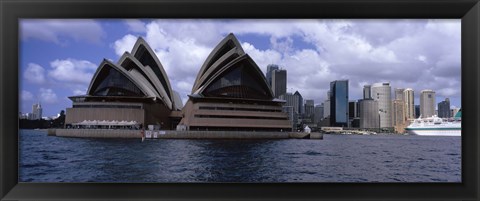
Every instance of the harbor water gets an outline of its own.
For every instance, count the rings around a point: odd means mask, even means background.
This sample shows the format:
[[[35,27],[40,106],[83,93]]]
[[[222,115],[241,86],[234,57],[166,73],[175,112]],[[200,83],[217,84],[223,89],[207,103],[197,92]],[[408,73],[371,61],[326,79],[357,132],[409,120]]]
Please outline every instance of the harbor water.
[[[324,140],[293,139],[271,140],[183,140],[165,139],[140,141],[140,139],[108,139],[70,138],[47,136],[47,131],[37,130],[19,130],[19,182],[26,182],[461,182],[461,137],[446,137],[391,135],[324,135]]]

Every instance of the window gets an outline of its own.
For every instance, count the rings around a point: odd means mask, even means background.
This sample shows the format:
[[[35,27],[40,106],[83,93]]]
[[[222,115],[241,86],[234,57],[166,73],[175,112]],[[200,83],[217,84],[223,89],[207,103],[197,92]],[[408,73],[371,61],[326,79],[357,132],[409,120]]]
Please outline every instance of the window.
[[[99,96],[133,96],[140,97],[144,96],[143,92],[131,81],[124,75],[117,70],[108,65],[105,65],[95,80],[96,84],[92,87],[92,91],[93,91],[92,95]]]
[[[204,96],[217,97],[229,97],[236,98],[259,99],[271,99],[271,98],[265,89],[261,87],[264,85],[257,80],[262,77],[255,75],[257,72],[251,67],[246,65],[252,65],[247,62],[243,61],[232,66],[228,71],[218,78],[207,87],[204,92]]]

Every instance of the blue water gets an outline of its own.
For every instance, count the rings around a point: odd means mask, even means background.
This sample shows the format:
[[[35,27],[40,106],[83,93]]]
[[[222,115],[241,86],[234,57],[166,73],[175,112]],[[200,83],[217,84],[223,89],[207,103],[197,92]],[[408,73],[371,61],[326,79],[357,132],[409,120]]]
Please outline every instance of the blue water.
[[[21,130],[19,138],[20,147],[19,172],[19,182],[461,182],[461,137],[438,137],[385,135],[369,136],[347,135],[325,135],[323,140],[303,140],[299,139],[279,140],[147,140],[143,142],[139,139],[95,139],[67,138],[47,136],[46,131],[32,130]]]

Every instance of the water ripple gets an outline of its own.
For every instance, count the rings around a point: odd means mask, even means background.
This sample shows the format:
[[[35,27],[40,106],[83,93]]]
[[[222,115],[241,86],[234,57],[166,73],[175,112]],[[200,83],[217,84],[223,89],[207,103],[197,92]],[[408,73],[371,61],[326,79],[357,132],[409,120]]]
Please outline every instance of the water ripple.
[[[122,139],[97,139],[63,138],[47,136],[45,132],[32,130],[20,130],[20,149],[19,174],[21,182],[461,182],[461,138],[455,138],[381,135],[377,136],[356,136],[326,135],[323,140],[152,140],[145,141]]]

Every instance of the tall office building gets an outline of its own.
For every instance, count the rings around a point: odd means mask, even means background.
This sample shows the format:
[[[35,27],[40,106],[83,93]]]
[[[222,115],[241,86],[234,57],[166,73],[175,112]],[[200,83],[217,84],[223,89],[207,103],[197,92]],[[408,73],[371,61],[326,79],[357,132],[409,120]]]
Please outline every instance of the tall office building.
[[[397,100],[404,100],[404,90],[406,89],[400,88],[395,88],[395,95],[394,99]]]
[[[439,103],[438,104],[438,117],[443,118],[448,118],[452,117],[451,115],[450,106],[450,102],[449,98],[447,98]]]
[[[294,107],[298,104],[298,100],[294,97],[292,93],[287,93],[282,95],[278,98],[287,102],[283,105],[286,106],[291,106],[293,112],[297,112],[296,107]]]
[[[298,113],[299,109],[298,107],[299,103],[299,99],[298,95],[290,93],[285,93],[278,98],[287,102],[283,105],[286,106],[292,106],[293,108],[293,112]]]
[[[364,100],[359,100],[358,104],[359,108],[360,126],[360,128],[379,128],[380,126],[380,119],[378,103],[376,100],[370,99],[362,99]]]
[[[271,64],[267,65],[267,68],[266,77],[269,87],[272,88],[272,73],[274,70],[278,70],[279,68],[279,66],[275,64]]]
[[[327,118],[330,117],[330,94],[331,94],[329,90],[327,93],[327,99],[325,100],[323,106],[324,104],[324,113],[323,118]]]
[[[358,102],[354,100],[350,100],[352,101],[349,101],[349,127],[359,127],[359,111]]]
[[[431,90],[422,90],[420,94],[420,114],[422,118],[433,117],[431,116],[435,115],[435,91]]]
[[[354,118],[358,117],[359,114],[358,113],[359,109],[358,111],[358,102],[354,100],[350,100],[349,103],[349,118],[353,119]]]
[[[315,108],[314,104],[314,100],[305,100],[305,107],[304,105],[305,113],[305,117],[311,119],[313,122],[314,120]]]
[[[348,122],[349,118],[348,109],[348,80],[337,80],[330,83],[330,120],[331,126],[348,127]]]
[[[394,90],[394,94],[395,96],[393,101],[392,102],[392,123],[394,128],[397,133],[403,133],[406,121],[406,112],[405,95],[404,93],[405,89],[403,88],[395,88]]]
[[[380,127],[383,128],[391,128],[392,126],[391,102],[391,88],[390,83],[386,82],[384,83],[376,83],[371,86],[371,94],[373,99],[377,101],[378,101],[378,105],[380,117]]]
[[[33,104],[32,107],[32,115],[30,119],[33,120],[37,120],[42,119],[42,108],[40,104],[41,103],[36,103],[38,104]]]
[[[272,92],[273,92],[275,97],[277,98],[281,95],[285,94],[286,93],[287,81],[287,71],[283,69],[277,69],[279,70],[274,70],[270,73],[272,73],[272,79],[271,77],[272,82],[271,86]]]
[[[409,120],[417,118],[416,117],[415,112],[414,97],[414,93],[413,89],[409,88],[406,88],[403,93],[405,108],[405,115],[406,119],[410,119]]]
[[[293,94],[291,93],[286,93],[280,96],[279,99],[285,100],[287,102],[284,104],[284,108],[287,107],[291,107],[291,109],[289,108],[287,108],[290,113],[291,110],[291,114],[288,115],[292,117],[293,126],[292,124],[293,128],[296,128],[298,123],[299,111],[300,110],[299,105],[302,105],[300,101],[301,97],[299,94],[299,92],[298,91]]]
[[[293,111],[293,106],[285,106],[285,104],[282,108],[282,111],[287,114],[289,120],[290,120],[292,130],[294,128],[296,128],[296,123],[297,121],[295,117],[296,117],[295,113]]]
[[[315,108],[314,119],[314,123],[318,123],[323,119],[324,111],[324,104],[322,103],[323,104],[316,105]]]
[[[393,128],[394,126],[396,132],[401,133],[403,133],[405,125],[406,120],[405,115],[405,104],[403,100],[397,100],[397,99],[392,101],[393,124]]]
[[[371,85],[364,85],[363,92],[363,99],[369,99],[373,98],[371,96]]]
[[[303,106],[304,100],[301,94],[297,91],[293,94],[296,95],[298,98],[298,104],[297,109],[298,107],[297,111],[299,115],[300,113],[300,115],[305,113],[304,104]]]

